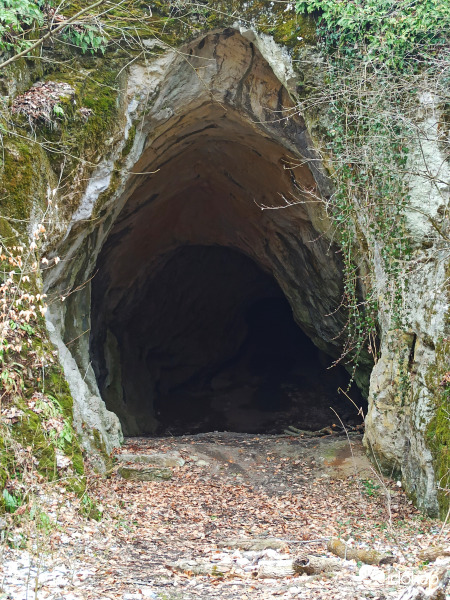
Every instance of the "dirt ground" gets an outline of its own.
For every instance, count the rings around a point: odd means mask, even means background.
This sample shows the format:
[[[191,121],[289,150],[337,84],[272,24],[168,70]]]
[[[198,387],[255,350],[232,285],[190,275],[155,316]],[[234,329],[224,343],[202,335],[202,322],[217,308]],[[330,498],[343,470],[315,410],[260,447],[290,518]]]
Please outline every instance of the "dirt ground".
[[[119,461],[109,479],[91,478],[89,495],[103,508],[103,517],[99,522],[82,520],[75,508],[76,500],[58,509],[58,528],[50,533],[48,544],[40,550],[55,564],[72,564],[72,580],[60,589],[60,595],[45,594],[45,584],[38,598],[79,600],[197,599],[227,598],[236,600],[281,598],[395,598],[419,577],[431,580],[439,568],[439,562],[427,564],[419,556],[420,551],[434,544],[450,546],[449,530],[442,531],[442,522],[427,519],[416,510],[397,482],[380,478],[365,455],[359,435],[302,439],[294,437],[224,433],[212,433],[170,438],[129,438],[120,454],[177,453],[184,465],[172,468],[171,480],[141,481],[124,480],[118,473]],[[332,572],[276,578],[261,577],[249,568],[245,573],[234,565],[249,563],[244,551],[219,547],[226,540],[249,540],[277,538],[285,548],[267,556],[298,558],[307,555],[333,557],[326,549],[329,538],[341,538],[356,548],[369,548],[394,555],[395,563],[369,569],[358,562],[339,559],[338,568]],[[194,575],[194,570],[173,568],[180,559],[210,563],[227,559],[231,567],[224,570],[214,569],[208,575]],[[7,550],[3,560],[17,560],[21,551]]]

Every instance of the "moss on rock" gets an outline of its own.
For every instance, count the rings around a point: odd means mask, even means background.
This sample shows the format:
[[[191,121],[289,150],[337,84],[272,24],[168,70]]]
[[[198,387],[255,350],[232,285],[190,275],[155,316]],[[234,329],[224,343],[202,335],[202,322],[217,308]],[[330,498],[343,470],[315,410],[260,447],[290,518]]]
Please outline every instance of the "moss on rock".
[[[439,341],[436,347],[436,363],[429,370],[427,378],[427,386],[433,394],[435,401],[436,411],[427,428],[427,441],[434,459],[434,465],[438,487],[438,498],[441,517],[444,519],[450,507],[450,384],[449,378],[450,360],[450,338],[446,338]]]
[[[306,44],[316,44],[316,26],[313,17],[296,14],[294,5],[283,2],[268,2],[264,0],[207,0],[203,3],[187,2],[180,6],[168,0],[155,0],[150,7],[146,4],[137,4],[132,0],[128,0],[108,10],[108,20],[104,24],[112,39],[119,40],[127,37],[127,51],[131,52],[134,45],[139,51],[142,38],[154,38],[164,46],[177,47],[204,32],[221,27],[232,27],[238,22],[243,25],[252,26],[261,33],[271,35],[276,42],[295,52]],[[85,0],[70,2],[64,12],[68,17],[90,4]],[[107,55],[117,53],[117,42],[107,48]],[[130,28],[130,19],[133,23],[132,32]]]
[[[51,481],[59,480],[66,489],[80,496],[85,492],[84,462],[81,446],[73,428],[72,397],[61,367],[55,360],[53,347],[48,339],[44,320],[41,316],[26,328],[21,352],[7,353],[2,356],[2,370],[12,370],[15,364],[19,369],[21,380],[14,393],[6,398],[7,406],[14,408],[18,416],[10,421],[0,422],[0,498],[5,486],[14,485],[14,479],[20,484],[24,474],[22,462],[25,460],[28,481],[34,471],[38,482],[41,477]],[[70,460],[69,467],[58,465],[58,458],[62,454]],[[0,512],[5,511],[5,503],[0,499]]]
[[[12,231],[8,218],[13,219],[14,229],[22,232],[26,230],[33,206],[42,205],[46,197],[46,193],[49,177],[49,165],[40,145],[29,140],[23,140],[12,132],[4,134],[4,144],[3,159],[0,170],[0,185],[2,221],[2,231],[8,236]]]
[[[127,140],[122,151],[122,158],[125,158],[130,152],[133,146],[136,134],[136,128],[133,124],[129,131]]]
[[[42,422],[41,418],[22,403],[18,403],[18,405],[24,413],[17,423],[13,424],[11,428],[11,434],[14,439],[20,443],[23,447],[32,449],[33,455],[37,462],[37,469],[40,474],[50,480],[56,479],[57,471],[55,446],[46,436],[42,427]]]
[[[316,44],[316,24],[311,17],[296,14],[294,6],[276,2],[270,3],[259,0],[254,0],[249,2],[242,0],[235,0],[231,2],[210,2],[209,6],[211,13],[208,19],[208,23],[220,26],[224,24],[232,25],[236,20],[236,14],[239,20],[246,22],[256,28],[259,32],[270,35],[279,44],[295,52],[306,44]]]
[[[101,434],[97,429],[93,429],[92,434],[95,448],[98,452],[103,463],[102,466],[106,474],[111,473],[114,466],[114,460],[110,453],[108,453],[105,442]]]

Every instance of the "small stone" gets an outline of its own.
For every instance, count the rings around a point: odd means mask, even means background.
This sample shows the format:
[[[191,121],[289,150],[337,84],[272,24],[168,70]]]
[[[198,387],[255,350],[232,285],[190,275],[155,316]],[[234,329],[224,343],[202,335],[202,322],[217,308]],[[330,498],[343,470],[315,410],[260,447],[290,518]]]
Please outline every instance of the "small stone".
[[[144,481],[171,480],[173,473],[170,468],[162,467],[163,468],[155,467],[147,467],[142,469],[124,466],[119,468],[118,472],[120,476],[127,480]]]
[[[119,454],[116,458],[120,462],[134,463],[141,464],[145,464],[163,467],[182,467],[186,462],[180,457],[178,452],[174,452],[171,453],[136,454],[128,453]]]
[[[244,558],[238,558],[236,561],[237,566],[241,568],[242,568],[250,564],[250,562],[248,559]]]
[[[231,568],[228,564],[221,563],[219,563],[215,565],[212,565],[211,572],[212,575],[220,575],[224,573],[228,572],[232,569]]]
[[[196,464],[200,467],[204,467],[208,466],[209,463],[204,460],[200,459],[201,460],[198,460]]]
[[[7,529],[8,524],[6,520],[4,518],[0,518],[0,531]]]
[[[233,562],[232,558],[230,556],[226,556],[222,558],[221,558],[219,562],[217,563],[219,567],[220,566],[230,566]]]
[[[264,551],[264,556],[269,559],[278,560],[284,559],[286,557],[284,556],[275,550],[274,550],[270,548]]]
[[[145,587],[141,589],[142,596],[145,598],[155,599],[158,597],[156,593],[150,588],[146,587]]]
[[[258,570],[258,566],[256,565],[249,565],[244,567],[243,566],[243,571],[247,573],[250,572],[255,572]]]
[[[382,570],[375,566],[369,565],[364,565],[360,568],[358,578],[363,581],[368,579],[382,583],[385,579],[385,574]]]

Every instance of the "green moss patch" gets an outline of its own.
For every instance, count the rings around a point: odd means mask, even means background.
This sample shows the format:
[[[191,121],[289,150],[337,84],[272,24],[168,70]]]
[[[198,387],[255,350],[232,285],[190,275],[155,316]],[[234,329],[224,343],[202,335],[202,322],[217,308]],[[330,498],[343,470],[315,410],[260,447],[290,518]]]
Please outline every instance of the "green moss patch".
[[[150,5],[129,0],[108,10],[103,19],[103,25],[110,39],[116,40],[126,38],[128,50],[139,45],[140,39],[153,37],[165,45],[176,47],[206,31],[216,28],[233,26],[237,20],[255,27],[259,32],[269,34],[279,43],[294,51],[306,44],[314,44],[316,40],[316,26],[312,17],[296,14],[294,7],[284,2],[269,2],[262,0],[244,0],[218,1],[208,0],[203,3],[193,2],[178,5],[168,0],[156,0]],[[87,5],[87,1],[70,2],[64,12],[68,17]],[[107,53],[117,52],[117,43],[111,44]]]
[[[39,317],[24,326],[18,325],[12,331],[8,340],[16,345],[20,340],[22,349],[3,351],[0,356],[0,371],[14,377],[15,383],[7,394],[2,397],[3,416],[0,420],[0,511],[14,512],[14,500],[17,490],[33,488],[30,482],[57,481],[69,491],[81,496],[85,491],[84,463],[81,447],[73,426],[72,399],[69,388],[52,346],[48,339],[43,317]]]
[[[436,406],[436,412],[427,429],[427,441],[434,459],[434,465],[438,487],[438,498],[441,517],[445,517],[450,508],[450,371],[450,339],[446,338],[440,341],[436,348],[437,363],[430,369],[427,380],[428,387],[434,394]]]
[[[0,163],[0,203],[1,211],[3,218],[1,228],[6,235],[12,231],[7,218],[11,218],[14,228],[19,231],[25,231],[33,204],[39,206],[46,197],[45,193],[49,177],[49,167],[40,145],[20,139],[17,135],[4,135],[3,159]]]
[[[92,433],[93,435],[94,446],[99,453],[104,463],[105,471],[107,474],[111,472],[114,466],[114,461],[110,453],[108,453],[105,442],[101,434],[97,429],[93,429]]]
[[[295,59],[296,52],[307,44],[316,44],[316,25],[312,17],[296,14],[294,7],[289,7],[284,3],[277,2],[271,3],[259,0],[255,0],[248,2],[241,0],[234,0],[230,2],[209,2],[207,6],[208,11],[206,21],[209,27],[232,26],[236,21],[236,14],[241,21],[246,22],[260,32],[272,36],[275,41],[292,51]]]

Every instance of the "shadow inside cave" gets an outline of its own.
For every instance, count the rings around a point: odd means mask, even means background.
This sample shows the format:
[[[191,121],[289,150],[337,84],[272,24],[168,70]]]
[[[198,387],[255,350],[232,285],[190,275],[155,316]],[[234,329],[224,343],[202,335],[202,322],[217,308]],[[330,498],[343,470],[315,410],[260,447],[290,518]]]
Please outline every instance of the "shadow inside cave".
[[[279,433],[290,424],[302,429],[315,430],[339,421],[331,406],[345,423],[359,423],[355,408],[338,388],[346,388],[350,376],[340,364],[330,369],[332,359],[317,347],[295,322],[290,305],[274,278],[241,252],[221,246],[182,246],[166,256],[148,279],[145,286],[129,292],[127,302],[122,307],[102,348],[110,361],[116,347],[114,370],[121,373],[120,386],[123,402],[117,414],[150,414],[151,430],[142,416],[138,421],[141,434],[178,435],[214,431],[228,431],[254,433]],[[93,352],[94,365],[104,397],[115,397],[114,381],[110,376],[111,367],[102,377],[98,355]],[[94,286],[93,306],[104,305],[105,301],[102,289]],[[355,387],[350,393],[358,406],[363,401],[359,392]],[[91,348],[96,349],[94,338]]]
[[[251,433],[282,433],[290,424],[302,429],[315,430],[335,424],[340,428],[340,421],[352,426],[361,424],[362,420],[346,395],[338,390],[347,388],[350,376],[341,365],[332,366],[332,359],[316,347],[294,322],[291,309],[285,298],[281,296],[261,298],[249,306],[245,312],[245,338],[234,356],[210,371],[195,377],[167,394],[159,396],[155,403],[156,414],[160,423],[159,434],[181,435],[213,431],[227,431]],[[360,406],[364,404],[363,397],[354,384],[347,394]]]

